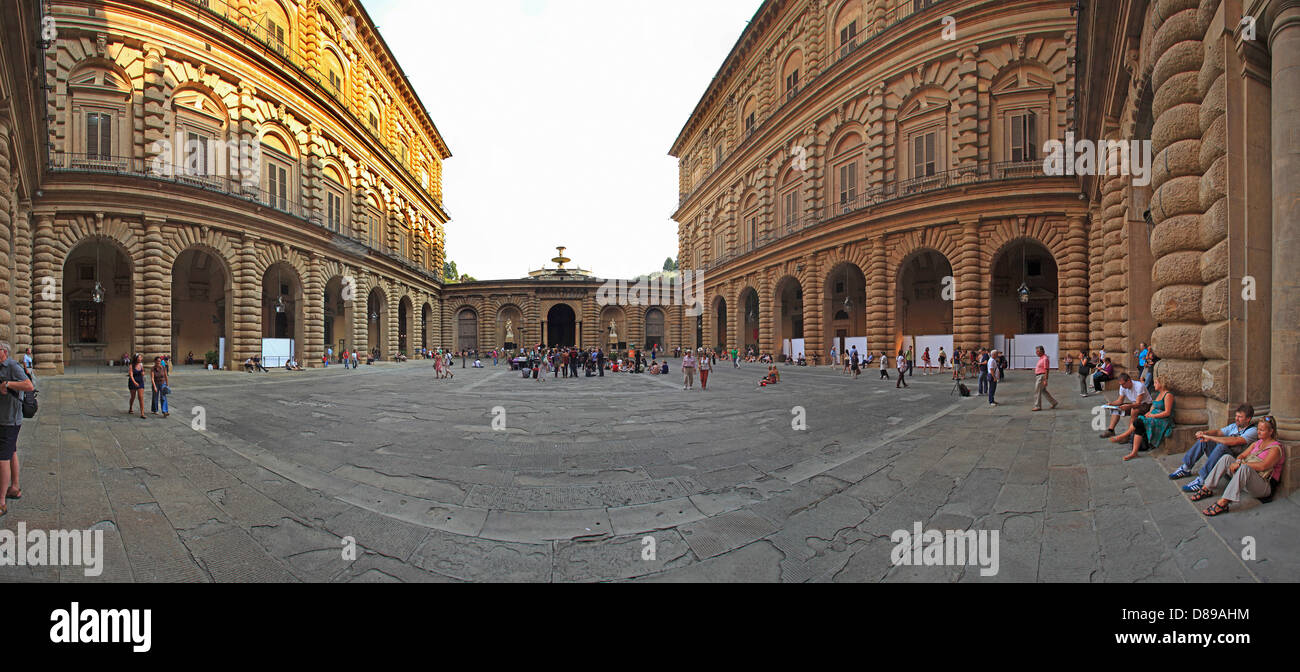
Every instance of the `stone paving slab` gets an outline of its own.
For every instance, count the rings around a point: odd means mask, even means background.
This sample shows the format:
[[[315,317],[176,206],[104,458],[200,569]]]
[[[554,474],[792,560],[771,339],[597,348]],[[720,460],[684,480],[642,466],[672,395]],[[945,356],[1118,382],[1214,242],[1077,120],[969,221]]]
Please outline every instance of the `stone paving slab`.
[[[103,576],[87,578],[80,567],[0,567],[0,581],[302,581],[325,582],[572,581],[1240,582],[1293,580],[1300,575],[1300,504],[1296,495],[1267,504],[1244,501],[1228,515],[1206,520],[1167,477],[1178,456],[1148,455],[1123,463],[1123,448],[1095,438],[1089,401],[1063,394],[1060,410],[1029,413],[1030,377],[1016,371],[999,389],[1002,406],[951,396],[944,376],[914,378],[904,391],[865,376],[855,382],[832,370],[789,367],[780,386],[754,388],[759,368],[718,369],[707,392],[679,390],[676,379],[626,375],[535,384],[498,370],[461,370],[453,381],[434,381],[428,367],[412,364],[261,374],[177,370],[172,418],[127,416],[116,376],[78,375],[42,381],[42,415],[26,424],[20,439],[25,495],[0,522],[8,530],[20,521],[44,529],[101,529],[105,540]],[[988,578],[975,566],[894,566],[892,534],[918,524],[930,530],[999,531],[999,572]],[[789,426],[795,405],[808,410],[807,432]],[[493,407],[507,408],[507,432],[492,431]],[[191,429],[192,409],[202,406],[208,430]],[[343,554],[348,537],[357,543],[355,555]]]

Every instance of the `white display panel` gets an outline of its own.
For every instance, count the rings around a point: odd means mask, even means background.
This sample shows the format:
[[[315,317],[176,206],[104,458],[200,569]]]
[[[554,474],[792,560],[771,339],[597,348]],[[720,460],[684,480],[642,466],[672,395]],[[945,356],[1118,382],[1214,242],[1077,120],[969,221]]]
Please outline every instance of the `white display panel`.
[[[286,361],[294,356],[294,339],[262,339],[262,363],[265,368],[283,367]]]

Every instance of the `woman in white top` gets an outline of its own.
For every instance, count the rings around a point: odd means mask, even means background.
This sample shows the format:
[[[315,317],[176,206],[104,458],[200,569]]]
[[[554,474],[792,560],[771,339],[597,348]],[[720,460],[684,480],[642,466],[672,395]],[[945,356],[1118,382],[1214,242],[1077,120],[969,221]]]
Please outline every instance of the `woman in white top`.
[[[707,380],[712,367],[711,359],[708,353],[705,353],[698,361],[698,366],[702,391],[703,390],[707,390]]]
[[[687,351],[681,365],[684,376],[684,383],[683,390],[693,389],[694,376],[696,361],[692,353]]]

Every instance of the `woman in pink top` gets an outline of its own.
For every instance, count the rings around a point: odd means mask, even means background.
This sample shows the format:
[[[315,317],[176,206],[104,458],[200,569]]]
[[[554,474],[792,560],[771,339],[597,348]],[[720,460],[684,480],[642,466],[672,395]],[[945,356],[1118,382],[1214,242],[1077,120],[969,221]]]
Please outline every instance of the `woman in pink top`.
[[[1240,501],[1242,489],[1248,494],[1258,498],[1269,498],[1278,485],[1285,459],[1283,446],[1276,440],[1276,421],[1272,416],[1264,416],[1257,424],[1258,440],[1237,459],[1226,453],[1214,467],[1200,489],[1191,499],[1197,501],[1213,496],[1213,489],[1225,475],[1232,477],[1223,492],[1223,496],[1213,505],[1203,511],[1204,515],[1211,517],[1228,512],[1230,503]]]
[[[682,361],[681,367],[684,375],[684,383],[683,390],[693,389],[694,376],[696,361],[692,353],[688,350]]]

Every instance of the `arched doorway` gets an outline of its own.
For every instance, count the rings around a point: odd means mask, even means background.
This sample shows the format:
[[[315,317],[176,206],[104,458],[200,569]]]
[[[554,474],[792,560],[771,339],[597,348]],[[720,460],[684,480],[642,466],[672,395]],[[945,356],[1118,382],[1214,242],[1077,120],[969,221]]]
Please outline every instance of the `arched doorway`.
[[[231,368],[238,364],[232,361],[231,342],[228,326],[232,324],[233,299],[231,277],[224,261],[217,255],[202,248],[188,248],[177,257],[172,270],[172,304],[171,311],[172,333],[172,358],[174,364],[185,364],[192,354],[194,363],[204,365],[208,352],[214,353],[214,366],[223,362]],[[224,352],[222,346],[222,338],[226,339]]]
[[[500,308],[497,313],[495,337],[492,347],[498,347],[510,350],[518,349],[521,344],[527,342],[523,336],[524,322],[523,314],[520,308],[511,303]]]
[[[466,308],[457,313],[457,335],[455,346],[455,351],[468,350],[478,350],[478,315],[473,309]]]
[[[373,353],[378,350],[381,357],[389,355],[387,302],[385,293],[380,287],[374,287],[368,295],[366,316],[367,322],[367,341],[366,346],[369,352]]]
[[[908,255],[899,266],[896,293],[896,341],[889,350],[890,355],[913,346],[916,365],[922,367],[922,354],[929,347],[932,361],[937,361],[938,352],[941,348],[950,354],[953,350],[953,297],[947,288],[952,286],[952,267],[947,257],[934,249],[923,249]]]
[[[784,357],[797,359],[800,354],[806,352],[803,340],[803,291],[797,279],[791,276],[786,276],[777,282],[774,294],[774,336],[778,351]]]
[[[843,262],[833,267],[825,278],[823,312],[828,343],[824,345],[828,355],[831,346],[841,353],[847,353],[855,345],[860,356],[866,356],[868,349],[866,323],[866,285],[865,274],[855,263]]]
[[[413,319],[413,307],[409,297],[403,296],[399,302],[398,317],[398,352],[408,356],[411,354],[410,345],[410,337],[414,330]]]
[[[751,347],[760,354],[759,345],[759,319],[760,301],[757,293],[753,288],[748,288],[741,293],[740,303],[743,311],[741,319],[742,330],[739,336],[742,351]]]
[[[1021,238],[1005,245],[995,258],[991,281],[992,339],[995,347],[1005,351],[1012,368],[1028,368],[1036,363],[1035,346],[1043,345],[1054,367],[1059,353],[1058,330],[1058,269],[1052,254],[1038,241],[1028,238]]]
[[[326,345],[333,348],[336,357],[351,347],[352,329],[356,289],[353,281],[345,283],[344,276],[335,276],[327,282],[323,297],[324,332]]]
[[[70,251],[64,263],[63,280],[63,324],[64,362],[71,365],[99,365],[110,360],[119,361],[122,354],[134,354],[133,294],[132,265],[127,253],[117,242],[107,238],[93,237],[81,242]],[[165,353],[142,353],[147,356]]]
[[[304,354],[299,351],[303,341],[300,332],[303,321],[303,286],[295,268],[283,260],[270,265],[264,274],[262,285],[262,344],[260,353],[265,367],[282,366],[291,357],[301,362]]]
[[[576,316],[573,308],[566,304],[555,304],[548,312],[547,323],[547,333],[548,347],[569,347],[575,345],[576,323]]]
[[[651,308],[645,312],[645,341],[643,345],[644,349],[649,350],[656,346],[661,353],[666,348],[665,317],[664,312],[657,308]]]
[[[727,328],[727,316],[726,311],[727,307],[725,298],[719,296],[715,302],[715,340],[717,346],[724,349],[729,346]]]
[[[429,347],[429,339],[431,327],[431,322],[432,310],[430,304],[426,302],[422,305],[421,314],[420,347],[427,350]]]

